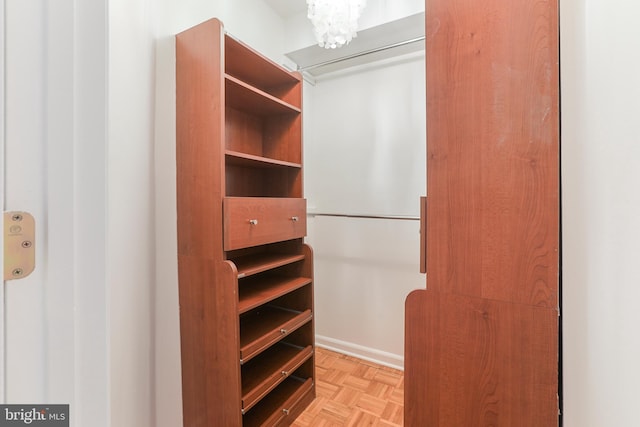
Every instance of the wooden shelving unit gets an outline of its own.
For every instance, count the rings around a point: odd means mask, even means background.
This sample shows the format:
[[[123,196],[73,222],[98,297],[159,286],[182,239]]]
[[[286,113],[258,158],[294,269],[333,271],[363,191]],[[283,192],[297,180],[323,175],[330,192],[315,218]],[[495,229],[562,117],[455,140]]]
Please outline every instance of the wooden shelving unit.
[[[306,203],[303,197],[302,174],[302,81],[299,74],[287,71],[228,34],[219,20],[212,19],[176,35],[178,247],[184,426],[283,426],[291,424],[315,396],[313,297],[313,257],[311,248],[303,242],[306,231]]]

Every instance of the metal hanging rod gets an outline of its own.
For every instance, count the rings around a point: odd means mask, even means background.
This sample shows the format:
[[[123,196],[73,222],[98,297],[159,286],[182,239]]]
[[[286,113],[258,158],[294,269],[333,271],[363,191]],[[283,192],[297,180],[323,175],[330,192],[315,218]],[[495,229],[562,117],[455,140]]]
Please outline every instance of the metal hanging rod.
[[[355,218],[374,219],[402,220],[420,221],[419,217],[399,215],[384,215],[362,214],[324,213],[314,212],[308,212],[309,217],[310,216],[335,217]]]
[[[411,39],[372,49],[338,58],[307,66],[303,67],[298,67],[298,71],[304,72],[312,69],[337,63],[344,61],[387,50],[418,42],[425,40],[425,36],[421,36],[416,38]]]

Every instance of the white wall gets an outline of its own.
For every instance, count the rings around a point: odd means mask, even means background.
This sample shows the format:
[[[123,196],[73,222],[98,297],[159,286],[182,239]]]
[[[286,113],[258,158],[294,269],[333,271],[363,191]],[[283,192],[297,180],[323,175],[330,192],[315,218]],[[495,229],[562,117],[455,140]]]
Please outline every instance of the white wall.
[[[309,212],[419,217],[419,196],[426,194],[426,175],[424,53],[418,53],[343,71],[318,80],[315,86],[305,85],[305,191]],[[425,287],[425,276],[419,273],[419,222],[414,220],[345,218],[337,217],[309,216],[308,241],[315,250],[315,298],[317,344],[399,368],[403,367],[404,341],[404,301],[409,291]]]
[[[637,187],[640,180],[640,119],[640,28],[637,24],[640,4],[624,0],[601,2],[594,0],[561,0],[562,175],[563,241],[564,411],[566,427],[638,426],[638,400],[640,384],[640,342],[638,331],[640,320],[640,194]]]
[[[154,146],[153,119],[154,98],[153,15],[152,2],[145,0],[109,0],[108,5],[109,28],[108,47],[108,85],[107,210],[107,278],[110,297],[108,309],[110,318],[109,351],[108,359],[110,367],[110,426],[146,426],[155,424],[153,394],[155,373],[153,352],[155,275],[154,193]]]
[[[76,366],[76,383],[72,425],[77,427],[88,424],[98,427],[110,425],[109,385],[112,372],[109,362],[109,335],[110,331],[109,296],[109,285],[107,277],[107,211],[108,201],[107,192],[108,180],[106,159],[108,131],[107,126],[108,105],[107,78],[107,32],[108,18],[104,0],[90,0],[79,2],[68,0],[73,3],[74,53],[75,61],[73,65],[74,95],[74,121],[73,136],[75,151],[73,157],[73,181],[75,202],[71,218],[74,224],[74,279],[75,283],[73,315],[76,329],[75,333],[76,347],[73,359]],[[59,258],[52,261],[57,268],[68,269],[69,265]],[[59,49],[66,52],[69,48],[68,44],[60,44]],[[68,278],[61,275],[61,280],[67,282]],[[64,86],[58,89],[64,93]]]

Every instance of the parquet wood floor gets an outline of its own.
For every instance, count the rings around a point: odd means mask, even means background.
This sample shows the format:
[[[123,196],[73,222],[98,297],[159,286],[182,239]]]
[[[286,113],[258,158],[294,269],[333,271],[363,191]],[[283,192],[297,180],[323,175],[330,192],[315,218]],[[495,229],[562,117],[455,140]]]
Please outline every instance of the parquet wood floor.
[[[393,426],[403,426],[404,386],[404,372],[320,348],[316,348],[316,382],[317,398],[293,423],[292,427]]]

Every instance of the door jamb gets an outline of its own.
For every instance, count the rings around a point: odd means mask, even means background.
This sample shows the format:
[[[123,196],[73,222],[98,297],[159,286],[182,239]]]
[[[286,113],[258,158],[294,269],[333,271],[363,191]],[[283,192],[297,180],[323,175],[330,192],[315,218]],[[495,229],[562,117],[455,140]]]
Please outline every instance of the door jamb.
[[[0,102],[0,163],[3,167],[3,173],[0,173],[0,203],[3,213],[5,208],[5,175],[4,177],[5,163],[5,0],[0,0]],[[0,280],[0,404],[5,403],[5,282]],[[4,259],[4,233],[0,233],[0,258]],[[0,267],[0,272],[4,278],[4,261]]]

